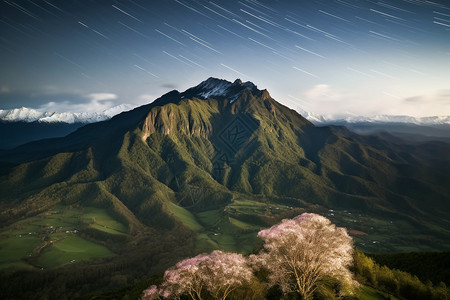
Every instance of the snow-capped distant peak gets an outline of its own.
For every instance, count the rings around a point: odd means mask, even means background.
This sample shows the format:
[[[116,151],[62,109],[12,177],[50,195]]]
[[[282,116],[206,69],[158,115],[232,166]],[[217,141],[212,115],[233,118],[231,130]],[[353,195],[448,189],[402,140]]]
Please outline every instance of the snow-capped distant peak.
[[[376,124],[399,123],[409,124],[424,125],[450,125],[450,116],[439,116],[421,117],[417,117],[402,115],[376,115],[371,117],[363,116],[348,115],[336,117],[337,116],[330,116],[320,115],[312,113],[299,109],[299,113],[313,123],[319,125],[340,124],[369,123]]]
[[[61,123],[92,123],[107,120],[111,118],[115,115],[133,108],[133,106],[127,104],[123,104],[108,109],[101,112],[84,112],[80,113],[66,112],[44,112],[34,109],[25,107],[7,110],[0,110],[0,120],[10,122],[32,122]]]
[[[130,110],[134,108],[134,106],[127,104],[121,104],[110,108],[103,111],[103,115],[104,114],[110,118],[122,112]]]
[[[23,107],[19,108],[17,108],[9,110],[0,110],[0,119],[4,121],[18,121],[31,122],[39,120],[39,119],[51,116],[54,113],[48,112],[41,112],[37,110],[29,108]]]
[[[416,117],[400,115],[378,115],[371,118],[369,122],[393,123],[409,123],[427,125],[450,124],[450,116],[438,116],[420,117]]]

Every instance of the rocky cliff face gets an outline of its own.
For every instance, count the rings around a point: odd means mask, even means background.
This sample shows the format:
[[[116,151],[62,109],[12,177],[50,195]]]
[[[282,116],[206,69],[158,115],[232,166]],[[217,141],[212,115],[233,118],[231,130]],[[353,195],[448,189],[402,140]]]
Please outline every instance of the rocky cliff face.
[[[168,105],[153,108],[142,123],[141,127],[142,133],[142,139],[145,141],[151,134],[158,133],[165,135],[174,134],[180,134],[188,136],[196,136],[208,138],[212,131],[212,127],[209,118],[211,118],[213,114],[208,114],[194,117],[195,113],[189,109],[184,111],[186,105],[178,105],[170,104]]]
[[[215,123],[220,122],[220,119],[226,118],[231,114],[248,113],[257,114],[261,113],[265,114],[269,114],[276,117],[276,109],[272,98],[267,90],[258,90],[254,84],[249,82],[243,83],[238,79],[233,83],[223,80],[212,78],[209,79],[194,87],[182,93],[174,92],[169,93],[162,104],[151,109],[141,126],[142,134],[142,139],[145,141],[152,133],[159,133],[164,135],[177,134],[207,138],[211,136]],[[211,101],[212,98],[217,101]]]

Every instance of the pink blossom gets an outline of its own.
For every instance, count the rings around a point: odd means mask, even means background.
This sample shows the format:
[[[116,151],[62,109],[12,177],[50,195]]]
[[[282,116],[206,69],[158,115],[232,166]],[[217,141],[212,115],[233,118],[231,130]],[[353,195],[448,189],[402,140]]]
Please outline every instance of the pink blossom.
[[[159,291],[156,285],[152,285],[147,289],[143,291],[143,294],[142,299],[144,300],[148,300],[159,299]]]
[[[269,280],[272,285],[278,284],[284,292],[290,292],[297,291],[303,298],[308,299],[312,295],[321,279],[330,276],[350,284],[354,284],[349,267],[352,263],[353,244],[351,239],[344,228],[338,228],[326,218],[316,214],[305,213],[292,219],[284,219],[281,223],[260,231],[257,235],[265,241],[264,250],[259,255],[259,260],[270,273]]]
[[[263,251],[256,255],[252,255],[247,259],[240,254],[232,253],[227,253],[217,250],[209,254],[202,254],[181,261],[164,273],[164,281],[159,288],[152,286],[145,290],[143,299],[159,299],[159,297],[177,299],[184,295],[188,295],[195,300],[200,300],[207,295],[215,299],[224,300],[233,290],[254,280],[253,270],[266,269],[269,273],[269,285],[279,285],[284,292],[297,292],[305,299],[309,299],[317,288],[323,278],[332,277],[350,285],[355,284],[348,268],[352,263],[352,240],[348,235],[346,230],[335,226],[326,218],[316,214],[305,213],[292,219],[284,219],[281,223],[260,231],[258,235],[265,242]]]
[[[184,294],[188,295],[193,299],[202,299],[202,295],[206,292],[216,299],[225,299],[229,293],[238,287],[249,282],[253,276],[252,269],[247,265],[247,261],[241,254],[231,253],[227,253],[217,250],[209,254],[202,254],[180,261],[173,267],[167,270],[164,275],[164,281],[160,288],[158,295],[166,298],[170,297],[177,298]],[[154,286],[145,291],[154,291]]]

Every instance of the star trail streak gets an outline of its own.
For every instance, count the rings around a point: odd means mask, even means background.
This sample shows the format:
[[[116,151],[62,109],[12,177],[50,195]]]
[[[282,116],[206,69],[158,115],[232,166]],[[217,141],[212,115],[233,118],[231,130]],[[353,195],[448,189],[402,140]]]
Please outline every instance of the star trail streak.
[[[130,14],[114,5],[111,6],[116,9],[126,15],[130,17],[139,22],[143,23],[142,21]]]
[[[339,114],[343,111],[359,115],[374,115],[386,112],[419,116],[443,114],[450,116],[450,3],[446,0],[425,1],[411,0],[285,0],[281,1],[259,0],[174,0],[156,1],[134,0],[96,1],[56,0],[3,0],[0,4],[0,110],[25,106],[35,108],[44,107],[51,101],[58,110],[58,103],[84,103],[89,93],[113,93],[119,96],[111,104],[128,103],[138,105],[152,101],[147,95],[158,96],[174,88],[183,90],[211,76],[233,80],[240,76],[243,81],[250,80],[262,88],[267,88],[275,99],[295,109],[307,109],[314,113]],[[427,99],[419,105],[405,99]],[[331,107],[327,101],[334,101]]]

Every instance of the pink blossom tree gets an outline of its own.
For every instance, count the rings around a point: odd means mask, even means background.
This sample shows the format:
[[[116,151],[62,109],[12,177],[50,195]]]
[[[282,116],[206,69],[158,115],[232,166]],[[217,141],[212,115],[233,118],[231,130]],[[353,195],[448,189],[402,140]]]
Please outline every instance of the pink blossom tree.
[[[246,260],[243,255],[234,253],[225,253],[221,251],[214,251],[209,256],[208,263],[204,264],[204,272],[209,275],[205,283],[206,288],[214,298],[214,299],[225,300],[232,291],[250,282],[253,277],[253,271],[248,265]]]
[[[160,299],[160,292],[156,285],[153,285],[151,286],[145,290],[143,292],[142,300],[153,300]]]
[[[164,275],[164,281],[159,289],[155,286],[150,287],[144,291],[143,299],[148,300],[163,298],[179,299],[183,295],[188,295],[195,300],[202,300],[205,295],[209,293],[215,299],[224,300],[235,289],[251,281],[253,277],[252,269],[247,265],[247,261],[241,254],[227,253],[217,250],[209,254],[201,254],[195,257],[186,259],[177,263],[175,266],[167,270]]]
[[[303,299],[311,299],[320,282],[329,277],[335,278],[344,283],[354,284],[349,267],[352,263],[353,246],[351,237],[347,234],[346,229],[337,227],[326,218],[316,214],[305,213],[292,219],[285,219],[281,223],[259,232],[258,236],[265,241],[264,249],[256,258],[260,265],[269,271],[269,285],[278,285],[284,293],[295,292],[299,293]]]

